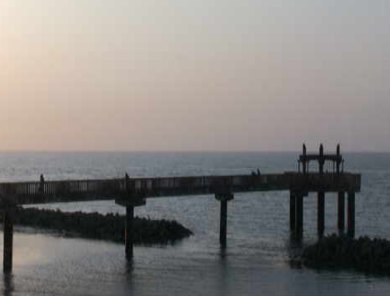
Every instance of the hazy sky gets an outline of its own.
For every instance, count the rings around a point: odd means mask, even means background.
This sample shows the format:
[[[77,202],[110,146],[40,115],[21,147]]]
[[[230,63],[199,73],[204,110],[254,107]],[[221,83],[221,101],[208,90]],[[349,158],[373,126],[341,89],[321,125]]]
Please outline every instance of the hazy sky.
[[[340,141],[343,150],[390,151],[390,0],[250,0],[196,1],[174,0],[0,0],[0,149],[39,149],[158,150],[299,150],[303,141],[313,150],[322,141],[331,150]]]

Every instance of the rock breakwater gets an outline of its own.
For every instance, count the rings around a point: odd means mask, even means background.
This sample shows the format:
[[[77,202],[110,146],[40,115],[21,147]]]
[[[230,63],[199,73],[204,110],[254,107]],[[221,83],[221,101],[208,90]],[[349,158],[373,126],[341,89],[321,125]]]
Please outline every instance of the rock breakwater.
[[[70,233],[83,238],[108,240],[120,243],[124,243],[125,229],[125,217],[118,214],[108,214],[76,212],[62,212],[58,210],[50,210],[31,208],[19,208],[15,214],[14,222],[18,225],[44,229],[53,230],[65,233]],[[163,220],[154,220],[147,218],[141,218],[135,217],[133,228],[133,240],[135,244],[142,244],[146,245],[155,244],[170,244],[194,234],[191,231],[175,221]]]
[[[344,236],[330,235],[319,240],[313,245],[304,248],[301,256],[302,264],[311,267],[351,267],[360,271],[378,273],[390,274],[390,241],[385,239],[362,237],[355,239]]]

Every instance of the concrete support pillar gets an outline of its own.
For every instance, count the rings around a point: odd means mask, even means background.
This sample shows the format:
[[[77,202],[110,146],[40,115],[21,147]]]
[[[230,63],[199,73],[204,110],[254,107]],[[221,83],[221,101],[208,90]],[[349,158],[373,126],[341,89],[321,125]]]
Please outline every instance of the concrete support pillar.
[[[125,248],[126,258],[128,259],[132,259],[133,255],[133,228],[134,210],[134,206],[130,205],[131,206],[126,206],[126,218],[125,237]]]
[[[323,192],[318,192],[317,201],[317,228],[318,236],[321,237],[323,236],[325,227],[325,193]],[[320,145],[319,154],[319,161],[318,159],[319,165],[319,173],[322,179],[324,172],[324,166],[325,162],[324,155],[324,149],[323,144]]]
[[[134,209],[135,207],[142,206],[146,204],[145,198],[141,196],[130,195],[115,199],[115,203],[122,206],[126,208],[125,229],[125,250],[126,258],[130,261],[133,257],[133,231]]]
[[[303,234],[303,197],[300,193],[299,195],[296,195],[296,200],[295,205],[296,203],[295,212],[296,221],[295,226],[295,234],[297,238],[302,238]]]
[[[220,245],[223,247],[227,246],[226,245],[227,225],[227,200],[221,200],[220,205],[220,235],[219,237]]]
[[[4,217],[4,234],[3,261],[3,270],[6,274],[12,271],[13,259],[13,210],[11,209],[5,209],[3,213]]]
[[[125,250],[126,258],[130,261],[133,257],[133,228],[134,212],[134,208],[140,206],[144,206],[146,203],[146,195],[144,192],[136,191],[134,185],[131,180],[128,174],[125,174],[125,190],[124,195],[115,199],[115,203],[126,208],[125,234]]]
[[[302,169],[304,176],[307,173],[308,169],[307,165],[308,165],[307,161],[306,160],[307,153],[306,146],[307,145],[303,144],[303,148],[302,161]]]
[[[339,192],[338,195],[338,219],[337,223],[339,231],[342,232],[344,231],[345,227],[345,193],[343,192]]]
[[[295,231],[296,219],[296,212],[295,214],[296,208],[296,197],[291,191],[290,193],[290,231],[293,232]]]
[[[355,236],[355,193],[353,192],[349,192],[348,195],[348,236],[353,237]]]
[[[323,192],[318,192],[317,214],[317,226],[318,236],[321,237],[324,235],[325,225],[325,193]]]
[[[216,194],[215,197],[219,202],[220,200],[220,232],[219,239],[221,247],[225,248],[226,247],[227,227],[227,217],[228,201],[232,200],[234,198],[233,194],[227,193],[229,194],[224,193],[226,194]]]

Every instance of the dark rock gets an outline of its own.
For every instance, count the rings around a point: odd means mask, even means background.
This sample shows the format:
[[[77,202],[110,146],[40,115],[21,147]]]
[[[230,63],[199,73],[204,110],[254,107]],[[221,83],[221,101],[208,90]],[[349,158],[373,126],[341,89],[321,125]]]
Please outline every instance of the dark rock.
[[[390,241],[377,238],[371,239],[367,237],[359,237],[358,239],[354,239],[344,236],[338,236],[334,234],[320,239],[315,244],[305,247],[302,252],[301,259],[303,264],[307,266],[319,268],[324,267],[343,267],[354,268],[361,271],[379,273],[390,273]]]
[[[32,208],[19,208],[14,218],[15,224],[25,226],[54,230],[64,233],[72,233],[84,238],[108,240],[116,242],[124,243],[125,227],[125,217],[118,214],[107,214],[75,212],[71,213],[57,210],[47,210]],[[136,244],[168,244],[192,235],[191,231],[175,221],[161,220],[154,220],[147,218],[142,218],[134,217],[133,242]]]

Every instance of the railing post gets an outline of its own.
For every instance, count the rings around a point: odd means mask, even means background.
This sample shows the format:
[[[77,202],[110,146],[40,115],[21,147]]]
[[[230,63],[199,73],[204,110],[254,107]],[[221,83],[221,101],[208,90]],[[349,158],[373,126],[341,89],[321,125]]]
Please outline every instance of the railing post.
[[[348,236],[353,237],[355,236],[355,193],[353,192],[349,192],[348,195]]]

